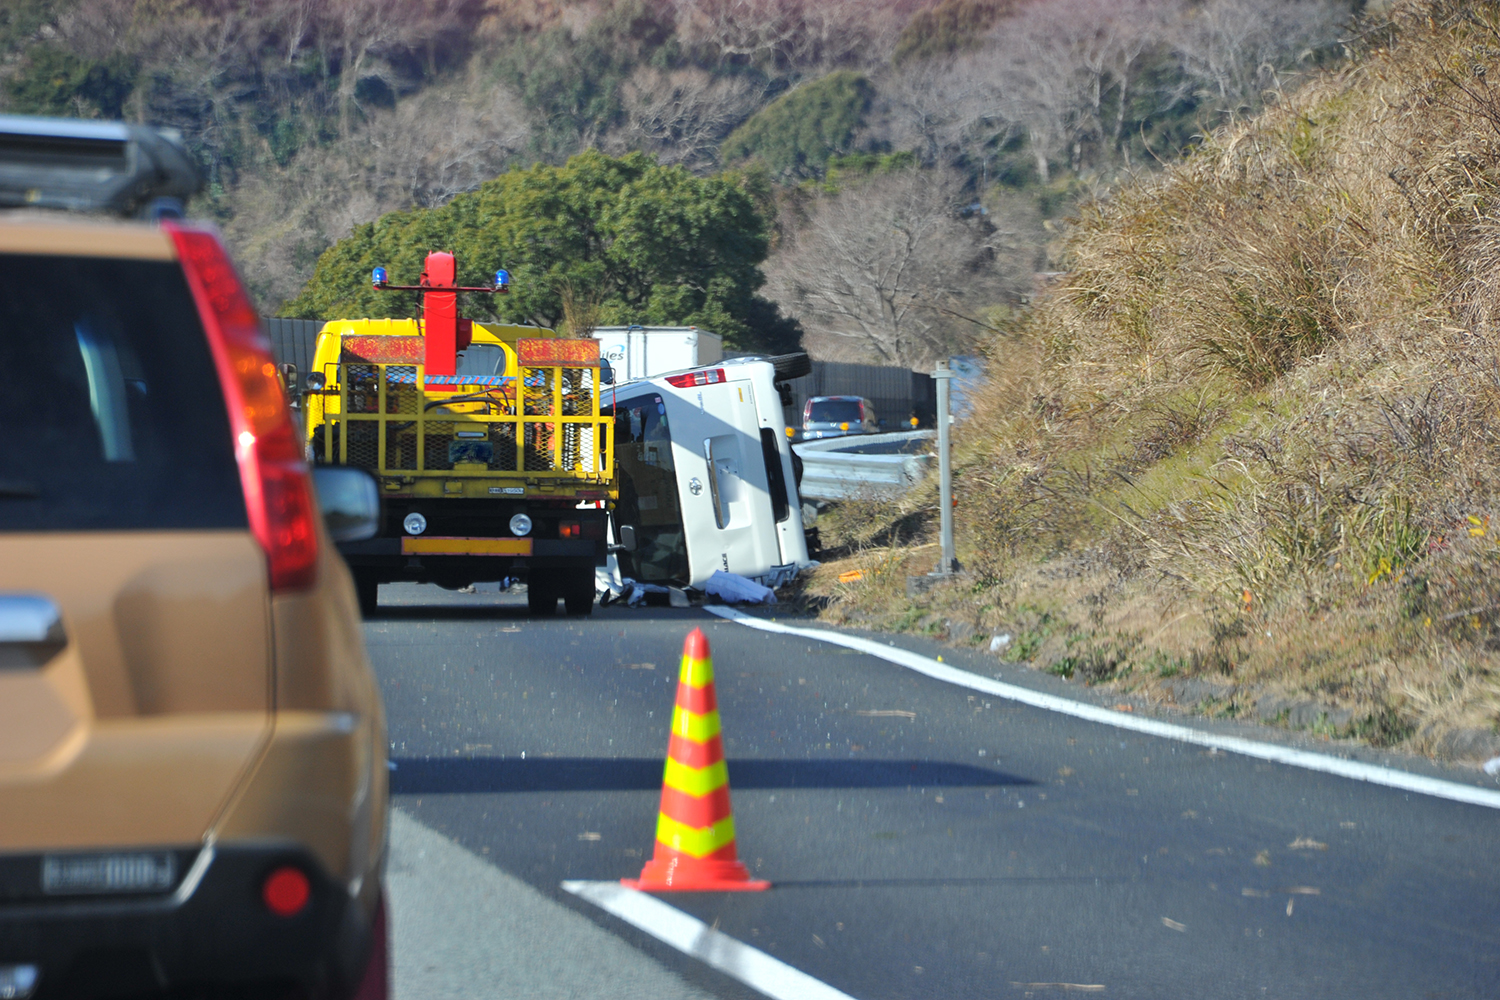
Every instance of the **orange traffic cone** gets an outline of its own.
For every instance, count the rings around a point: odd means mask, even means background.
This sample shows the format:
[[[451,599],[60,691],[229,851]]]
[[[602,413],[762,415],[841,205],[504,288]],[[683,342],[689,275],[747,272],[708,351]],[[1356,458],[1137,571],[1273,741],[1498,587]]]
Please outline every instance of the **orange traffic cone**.
[[[639,879],[621,879],[624,886],[645,891],[757,891],[769,888],[770,882],[753,879],[737,855],[727,770],[724,756],[709,645],[703,631],[696,629],[686,637],[672,722],[653,860],[645,865]]]

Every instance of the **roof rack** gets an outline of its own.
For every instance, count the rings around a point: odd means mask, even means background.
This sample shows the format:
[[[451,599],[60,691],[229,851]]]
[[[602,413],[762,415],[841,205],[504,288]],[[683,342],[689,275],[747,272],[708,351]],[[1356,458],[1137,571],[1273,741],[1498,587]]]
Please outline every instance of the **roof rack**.
[[[0,207],[34,207],[118,214],[181,215],[181,203],[203,188],[203,176],[176,131],[123,123],[29,116],[0,115]]]

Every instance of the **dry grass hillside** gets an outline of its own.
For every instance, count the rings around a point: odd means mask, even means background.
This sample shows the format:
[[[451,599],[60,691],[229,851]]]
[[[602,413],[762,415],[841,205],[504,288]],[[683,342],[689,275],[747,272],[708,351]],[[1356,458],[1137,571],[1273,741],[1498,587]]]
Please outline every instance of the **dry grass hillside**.
[[[1209,136],[1194,155],[1085,209],[1067,237],[1067,275],[1029,317],[990,349],[993,380],[957,441],[961,582],[908,602],[904,581],[936,563],[934,497],[929,489],[896,512],[875,504],[848,504],[824,524],[851,552],[821,569],[809,587],[833,620],[936,632],[987,646],[995,633],[1013,636],[1003,658],[1210,714],[1246,716],[1455,758],[1500,754],[1500,228],[1500,4],[1471,0],[1398,3],[1365,30],[1348,65],[1285,96],[1251,122]],[[862,567],[863,581],[838,584],[838,573]]]

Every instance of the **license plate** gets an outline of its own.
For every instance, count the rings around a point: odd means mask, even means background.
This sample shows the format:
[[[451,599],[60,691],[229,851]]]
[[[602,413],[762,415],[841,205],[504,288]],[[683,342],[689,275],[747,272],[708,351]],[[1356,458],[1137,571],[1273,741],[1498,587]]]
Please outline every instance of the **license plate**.
[[[483,556],[532,556],[532,538],[416,537],[403,537],[402,542],[402,554],[407,555],[460,555]]]
[[[175,882],[176,860],[173,854],[165,852],[49,855],[43,859],[42,888],[45,893],[62,895],[81,894],[158,892],[170,889]]]

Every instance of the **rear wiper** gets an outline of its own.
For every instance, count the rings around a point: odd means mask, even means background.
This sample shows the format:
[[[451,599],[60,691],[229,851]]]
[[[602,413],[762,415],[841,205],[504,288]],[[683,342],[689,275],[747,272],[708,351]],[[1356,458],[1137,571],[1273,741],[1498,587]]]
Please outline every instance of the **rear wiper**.
[[[35,483],[17,480],[0,479],[0,499],[32,499],[39,498],[41,494],[39,486]]]

